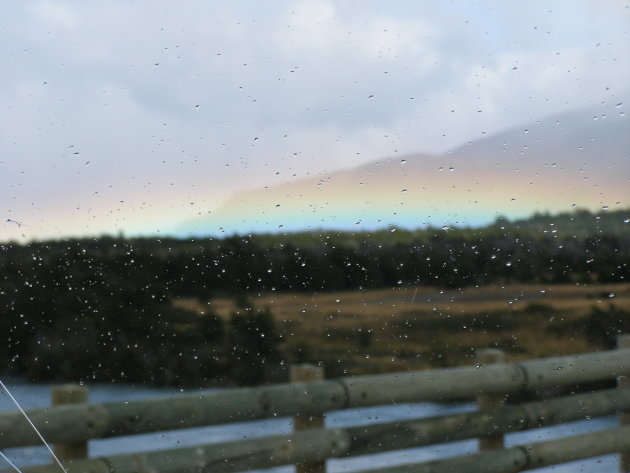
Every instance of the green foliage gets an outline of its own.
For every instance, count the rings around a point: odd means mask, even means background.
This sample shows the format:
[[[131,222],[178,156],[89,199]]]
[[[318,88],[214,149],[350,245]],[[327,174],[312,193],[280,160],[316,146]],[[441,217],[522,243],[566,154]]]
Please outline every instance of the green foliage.
[[[253,305],[247,293],[243,292],[237,292],[234,298],[234,302],[236,307],[240,309],[247,310],[252,310],[253,306]]]
[[[0,349],[2,371],[39,378],[82,378],[106,381],[119,380],[174,384],[199,377],[211,379],[231,374],[242,382],[252,383],[264,379],[269,366],[278,365],[280,334],[290,329],[284,326],[278,331],[268,310],[254,315],[247,294],[266,291],[322,291],[395,287],[406,284],[451,287],[501,283],[622,282],[630,275],[630,241],[626,211],[604,212],[596,215],[583,211],[570,214],[536,215],[528,220],[509,222],[502,219],[483,229],[457,228],[447,232],[431,228],[419,230],[387,229],[370,232],[307,232],[285,235],[234,236],[223,239],[140,238],[128,240],[112,237],[0,245],[0,330],[4,337]],[[509,331],[524,319],[509,313],[485,313],[450,320],[445,316],[409,314],[398,322],[400,331],[463,330]],[[201,317],[172,307],[170,301],[179,297],[207,298],[216,294],[231,294],[246,315],[235,315],[227,325],[212,314]],[[628,330],[626,313],[611,309],[591,314],[589,329],[593,343],[609,346],[615,333]],[[373,343],[369,330],[346,334],[355,348],[366,348]],[[553,316],[546,307],[530,305],[525,313]],[[316,355],[295,353],[296,358]]]
[[[419,314],[415,313],[405,314],[399,319],[394,321],[392,324],[400,334],[421,333],[431,334],[440,333],[451,333],[465,331],[507,332],[511,331],[524,322],[522,314],[510,311],[499,311],[497,312],[490,312],[463,314],[459,314],[452,316],[448,314],[436,313],[423,313]]]
[[[616,347],[616,339],[619,334],[630,333],[630,312],[629,312],[610,304],[607,308],[593,307],[590,314],[584,322],[583,329],[588,342],[606,349],[610,349]]]
[[[324,335],[327,339],[336,340],[340,340],[350,346],[355,346],[359,348],[367,348],[371,346],[373,341],[373,330],[366,327],[351,328],[329,327],[324,328]]]
[[[313,347],[306,343],[299,343],[294,346],[290,354],[292,358],[292,362],[297,364],[310,363],[314,362],[316,358]]]
[[[200,318],[198,322],[198,330],[200,335],[206,343],[209,342],[214,342],[221,341],[225,335],[225,328],[223,319],[213,314],[206,314]]]
[[[6,371],[37,379],[50,379],[149,382],[153,384],[184,384],[205,376],[216,378],[222,375],[221,368],[211,357],[209,342],[215,342],[223,337],[222,320],[211,314],[203,318],[171,306],[160,282],[145,273],[151,270],[151,264],[145,260],[146,267],[135,267],[144,257],[131,258],[117,253],[110,259],[97,260],[87,252],[77,251],[70,246],[66,251],[66,257],[54,254],[50,259],[12,260],[7,266],[12,277],[0,281],[0,328],[6,341],[0,350],[0,361]]]
[[[532,302],[527,304],[523,311],[525,314],[539,315],[543,317],[553,316],[557,311],[551,306],[547,304],[539,302]]]
[[[273,316],[267,307],[264,311],[243,314],[237,313],[232,314],[229,325],[227,342],[231,377],[240,384],[259,384],[267,378],[269,370],[276,366],[280,358],[279,345],[280,341]]]

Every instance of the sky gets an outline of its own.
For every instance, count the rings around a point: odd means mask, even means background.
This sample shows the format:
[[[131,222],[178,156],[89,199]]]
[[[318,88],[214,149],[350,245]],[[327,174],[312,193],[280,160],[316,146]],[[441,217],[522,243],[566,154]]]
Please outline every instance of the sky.
[[[485,135],[554,114],[600,103],[616,103],[627,89],[630,75],[630,2],[626,1],[382,2],[361,1],[189,2],[65,1],[13,1],[4,6],[0,22],[0,213],[0,241],[110,234],[169,235],[185,221],[215,210],[236,193],[359,165],[396,154],[419,153],[438,154]]]

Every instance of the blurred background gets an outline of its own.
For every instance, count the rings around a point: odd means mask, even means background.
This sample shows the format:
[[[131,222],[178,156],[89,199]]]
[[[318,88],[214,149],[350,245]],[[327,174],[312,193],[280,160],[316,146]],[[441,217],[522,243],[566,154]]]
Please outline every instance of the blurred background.
[[[494,5],[466,3],[282,1],[263,5],[256,2],[221,3],[192,1],[180,6],[158,1],[149,6],[118,1],[104,3],[45,0],[7,4],[0,27],[0,108],[4,117],[0,137],[0,241],[103,235],[209,235],[313,229],[376,229],[390,224],[407,227],[490,224],[497,216],[526,217],[537,211],[569,211],[575,206],[593,210],[628,208],[630,132],[625,114],[630,73],[627,2],[503,2]]]

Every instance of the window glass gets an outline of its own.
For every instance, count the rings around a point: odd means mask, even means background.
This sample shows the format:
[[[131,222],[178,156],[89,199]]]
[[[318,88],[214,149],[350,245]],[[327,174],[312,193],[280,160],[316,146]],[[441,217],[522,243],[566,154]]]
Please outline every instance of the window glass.
[[[88,386],[92,401],[121,401],[289,381],[292,365],[307,363],[322,367],[326,378],[474,365],[476,349],[499,349],[512,361],[614,349],[618,335],[630,333],[630,128],[626,111],[630,96],[630,5],[627,1],[605,2],[376,2],[372,1],[156,2],[36,0],[6,3],[0,21],[0,335],[0,379],[25,409],[50,405],[50,387],[68,382]],[[171,433],[90,443],[90,455],[198,444],[199,432]],[[271,419],[260,424],[203,430],[210,442],[291,430],[289,419]],[[412,409],[407,405],[328,416],[329,426],[408,417]],[[5,450],[18,466],[49,462],[47,450]],[[383,457],[383,465],[433,458],[440,453],[433,449]],[[471,410],[473,404],[439,405],[423,405],[426,414]],[[376,459],[331,464],[331,469],[367,469]],[[575,432],[613,425],[610,419],[577,426]],[[7,391],[3,392],[0,411],[16,409]],[[455,446],[454,453],[475,451],[474,441]]]

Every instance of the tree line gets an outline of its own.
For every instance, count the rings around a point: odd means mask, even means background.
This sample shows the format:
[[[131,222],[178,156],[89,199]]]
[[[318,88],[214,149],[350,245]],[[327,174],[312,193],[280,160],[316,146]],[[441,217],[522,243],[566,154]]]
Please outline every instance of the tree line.
[[[614,232],[580,236],[497,223],[484,229],[430,229],[414,232],[392,229],[375,234],[334,232],[291,235],[232,236],[222,239],[96,238],[0,245],[0,330],[7,343],[0,344],[0,362],[6,371],[41,379],[62,375],[103,380],[143,380],[159,384],[173,384],[205,374],[207,379],[231,379],[247,383],[261,380],[271,360],[278,361],[278,337],[270,313],[257,313],[246,307],[227,322],[211,314],[201,317],[173,306],[169,301],[178,297],[207,298],[270,291],[322,291],[364,289],[409,285],[456,287],[491,284],[528,283],[581,283],[626,281],[630,273],[630,232]]]

